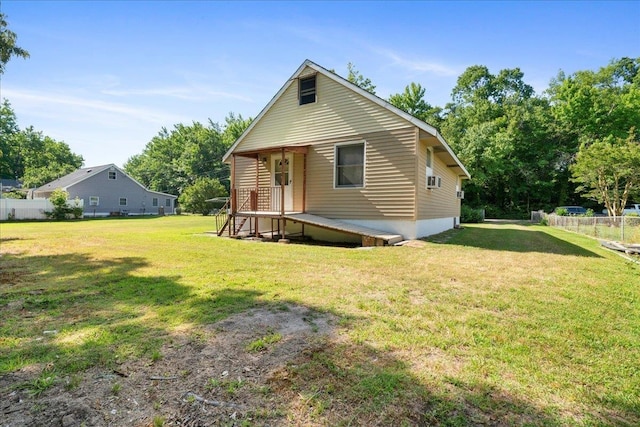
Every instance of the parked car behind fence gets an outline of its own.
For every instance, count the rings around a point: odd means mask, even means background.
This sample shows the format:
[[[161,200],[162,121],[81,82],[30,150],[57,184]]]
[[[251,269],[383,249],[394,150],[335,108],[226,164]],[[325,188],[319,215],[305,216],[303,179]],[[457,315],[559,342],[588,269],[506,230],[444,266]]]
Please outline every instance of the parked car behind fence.
[[[588,210],[581,206],[560,206],[562,207],[557,207],[554,211],[555,215],[565,216],[569,216],[586,215]]]

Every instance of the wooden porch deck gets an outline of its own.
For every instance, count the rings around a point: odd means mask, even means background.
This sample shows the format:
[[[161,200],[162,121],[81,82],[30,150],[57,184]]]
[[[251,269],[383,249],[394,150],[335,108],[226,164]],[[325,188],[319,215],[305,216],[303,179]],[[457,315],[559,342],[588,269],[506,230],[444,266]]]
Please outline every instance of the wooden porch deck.
[[[379,230],[335,220],[320,216],[306,213],[286,213],[284,216],[285,219],[327,229],[362,236],[362,242],[363,246],[381,246],[385,244],[392,245],[403,240],[403,235],[394,234]]]

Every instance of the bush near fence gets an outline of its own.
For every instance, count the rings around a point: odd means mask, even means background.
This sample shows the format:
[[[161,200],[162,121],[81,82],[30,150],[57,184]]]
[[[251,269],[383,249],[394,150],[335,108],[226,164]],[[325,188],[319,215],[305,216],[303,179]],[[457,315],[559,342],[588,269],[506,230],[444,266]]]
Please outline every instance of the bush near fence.
[[[51,212],[54,208],[53,204],[47,199],[0,199],[0,221],[9,220],[24,220],[47,219],[47,216],[45,212]],[[83,199],[78,200],[69,200],[67,203],[70,208],[78,207],[82,208],[83,204]]]
[[[640,217],[636,216],[606,217],[599,217],[558,216],[554,214],[546,215],[547,225],[591,236],[599,239],[615,241],[632,244],[640,244]]]

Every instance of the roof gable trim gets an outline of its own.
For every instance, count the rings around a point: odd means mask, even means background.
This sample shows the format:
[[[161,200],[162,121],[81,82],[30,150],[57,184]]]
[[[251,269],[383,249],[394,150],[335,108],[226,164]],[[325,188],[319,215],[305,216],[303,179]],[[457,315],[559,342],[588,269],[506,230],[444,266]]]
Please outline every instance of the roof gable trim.
[[[359,94],[374,103],[388,110],[421,129],[437,138],[440,143],[453,158],[469,179],[470,175],[464,166],[453,152],[442,136],[436,128],[416,118],[375,95],[374,95],[334,73],[307,59],[300,66],[252,122],[250,126],[244,131],[223,157],[225,163],[237,147],[251,131],[253,128],[276,102],[295,80],[313,74],[309,73],[302,74],[307,67],[312,69],[339,84]]]

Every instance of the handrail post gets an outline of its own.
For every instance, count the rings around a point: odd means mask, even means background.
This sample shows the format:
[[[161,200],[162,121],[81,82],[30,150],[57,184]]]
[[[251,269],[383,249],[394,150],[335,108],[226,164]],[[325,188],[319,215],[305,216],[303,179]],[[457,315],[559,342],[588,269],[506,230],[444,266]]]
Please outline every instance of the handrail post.
[[[281,212],[283,227],[282,233],[282,238],[286,240],[286,220],[284,216],[285,214],[285,181],[284,183],[285,176],[284,172],[285,168],[285,150],[283,147],[281,150],[282,167],[281,165],[281,178],[280,182],[281,186]],[[291,171],[288,172],[291,173]]]

